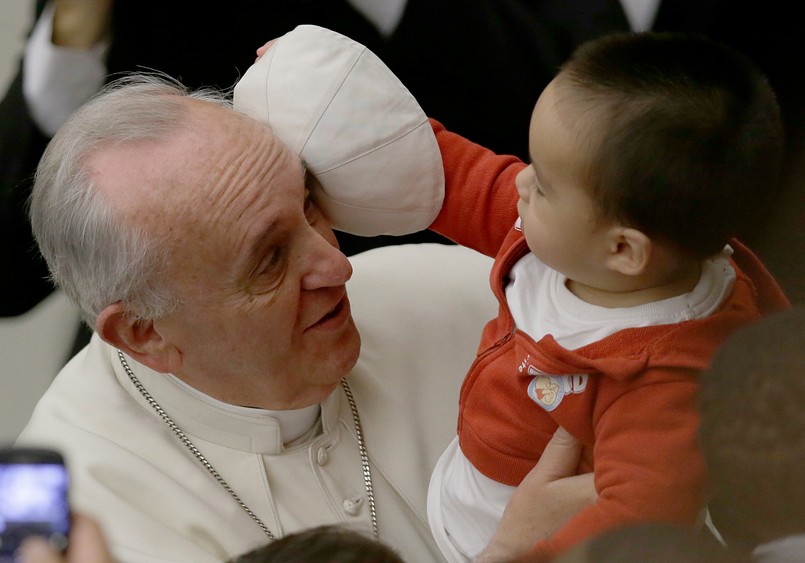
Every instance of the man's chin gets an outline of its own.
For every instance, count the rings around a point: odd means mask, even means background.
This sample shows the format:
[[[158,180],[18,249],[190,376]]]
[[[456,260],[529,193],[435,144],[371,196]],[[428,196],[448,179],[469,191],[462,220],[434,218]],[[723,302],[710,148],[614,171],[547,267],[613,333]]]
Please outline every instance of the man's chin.
[[[324,370],[329,381],[337,382],[344,378],[356,365],[360,355],[361,347],[361,338],[354,321],[350,318],[336,341],[330,343],[325,347],[321,347],[313,353],[316,370]]]

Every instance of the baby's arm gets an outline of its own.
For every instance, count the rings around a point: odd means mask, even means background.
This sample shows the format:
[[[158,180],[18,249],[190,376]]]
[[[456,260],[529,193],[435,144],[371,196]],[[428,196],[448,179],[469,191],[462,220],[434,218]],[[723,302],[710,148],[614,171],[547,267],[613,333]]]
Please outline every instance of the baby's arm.
[[[693,524],[704,505],[704,464],[697,443],[698,414],[695,404],[697,386],[694,377],[685,378],[684,374],[679,379],[642,386],[622,395],[602,411],[595,424],[595,447],[594,451],[595,487],[598,492],[597,500],[574,516],[549,537],[539,542],[534,548],[538,552],[553,554],[560,552],[590,536],[629,522],[652,521]],[[543,502],[536,496],[532,502]]]
[[[575,475],[581,452],[581,444],[560,426],[552,437],[538,463],[523,480],[508,503],[495,535],[490,543],[477,559],[477,563],[496,563],[502,561],[510,561],[533,548],[536,539],[548,538],[576,514],[597,500],[592,473]]]
[[[489,150],[445,129],[438,121],[431,120],[441,155],[444,169],[445,195],[440,214],[429,228],[464,246],[469,247],[489,256],[495,256],[504,239],[511,229],[518,216],[516,206],[518,198],[515,182],[516,175],[526,165],[516,157],[496,154]]]

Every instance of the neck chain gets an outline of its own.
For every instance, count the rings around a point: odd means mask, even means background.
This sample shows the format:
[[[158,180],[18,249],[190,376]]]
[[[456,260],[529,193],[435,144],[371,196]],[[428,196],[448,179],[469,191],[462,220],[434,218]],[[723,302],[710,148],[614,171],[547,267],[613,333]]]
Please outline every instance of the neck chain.
[[[151,395],[135,375],[122,353],[118,350],[118,357],[122,366],[133,385],[175,435],[215,480],[238,504],[261,529],[272,542],[277,538],[262,521],[244,502],[221,476],[189,438],[176,424]],[[362,466],[365,487],[369,508],[374,539],[378,539],[378,527],[372,480],[365,440],[356,404],[349,385],[345,380],[341,380],[342,387],[349,403],[355,427]]]

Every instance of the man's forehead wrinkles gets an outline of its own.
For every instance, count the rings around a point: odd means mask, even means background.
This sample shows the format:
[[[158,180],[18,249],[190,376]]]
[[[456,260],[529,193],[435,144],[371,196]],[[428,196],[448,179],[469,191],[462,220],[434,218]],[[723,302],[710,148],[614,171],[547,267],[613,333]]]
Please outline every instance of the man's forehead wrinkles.
[[[231,143],[221,143],[212,156],[210,170],[206,178],[200,180],[208,183],[208,198],[214,215],[223,214],[234,209],[239,216],[263,197],[272,177],[272,172],[282,165],[282,155],[276,144],[265,138],[260,139],[252,135],[234,135]]]

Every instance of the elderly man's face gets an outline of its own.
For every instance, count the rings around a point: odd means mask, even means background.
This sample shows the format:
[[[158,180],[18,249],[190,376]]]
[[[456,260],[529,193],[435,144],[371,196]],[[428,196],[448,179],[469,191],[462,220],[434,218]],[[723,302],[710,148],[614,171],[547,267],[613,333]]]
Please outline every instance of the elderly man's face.
[[[184,302],[178,311],[153,323],[162,338],[174,346],[182,361],[173,374],[209,395],[232,404],[277,409],[297,408],[318,402],[328,395],[356,362],[361,342],[351,316],[345,285],[353,270],[341,252],[328,222],[307,196],[301,163],[259,123],[228,110],[200,102],[189,102],[195,117],[195,128],[155,150],[142,149],[138,158],[142,167],[130,170],[139,186],[145,178],[147,194],[132,186],[125,196],[143,223],[168,235],[172,258],[168,273],[171,285]],[[133,158],[130,154],[125,162],[119,162],[115,174],[125,173]]]

